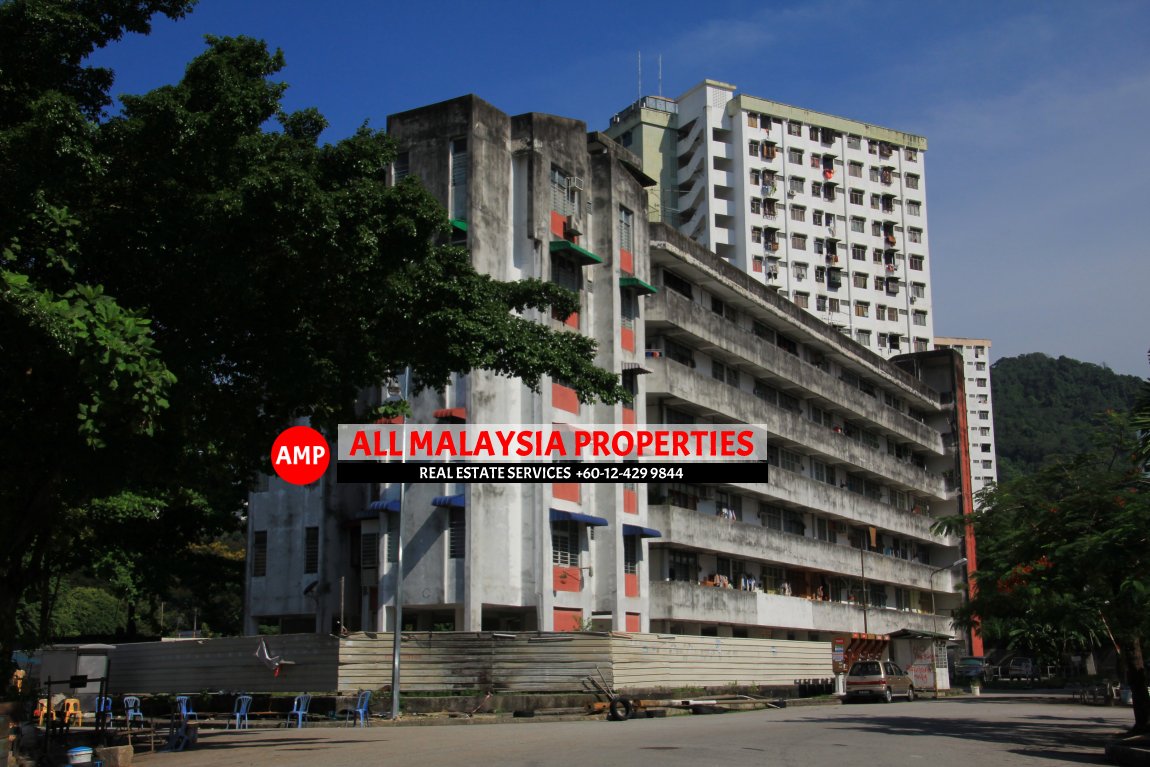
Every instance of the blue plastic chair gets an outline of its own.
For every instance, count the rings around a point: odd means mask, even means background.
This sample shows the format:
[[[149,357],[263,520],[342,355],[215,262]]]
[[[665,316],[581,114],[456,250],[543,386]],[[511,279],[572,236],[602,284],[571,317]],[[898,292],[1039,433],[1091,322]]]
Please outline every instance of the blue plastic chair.
[[[134,696],[125,696],[123,700],[126,724],[130,728],[133,720],[138,721],[142,727],[144,723],[144,717],[142,713],[140,697]]]
[[[192,705],[190,702],[189,696],[177,696],[176,701],[179,711],[179,715],[182,720],[186,721],[193,718],[198,720],[198,714],[192,709]]]
[[[249,728],[248,716],[252,702],[252,696],[248,695],[241,695],[236,698],[233,710],[234,725],[237,730],[243,728]],[[226,729],[231,726],[233,722],[229,721],[225,728]]]
[[[294,717],[297,723],[297,728],[303,727],[308,715],[308,709],[310,705],[311,694],[302,694],[294,699],[293,707],[291,711],[288,715],[287,723],[289,727]]]
[[[366,690],[359,693],[354,709],[348,711],[345,720],[345,724],[351,721],[353,714],[356,718],[356,726],[366,726],[366,722],[370,714],[369,705],[372,694],[370,690]]]
[[[97,727],[110,725],[113,712],[113,699],[109,696],[97,696],[95,700],[95,719]]]

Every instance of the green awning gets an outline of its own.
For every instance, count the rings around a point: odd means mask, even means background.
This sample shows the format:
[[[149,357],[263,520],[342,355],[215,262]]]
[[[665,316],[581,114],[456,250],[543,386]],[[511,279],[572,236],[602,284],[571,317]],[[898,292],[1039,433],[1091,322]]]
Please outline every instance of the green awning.
[[[465,220],[459,219],[450,219],[450,224],[455,228],[463,232],[468,232],[468,224]]]
[[[603,259],[591,252],[567,240],[554,240],[550,242],[550,253],[566,251],[580,260],[582,265],[594,265],[603,263]]]
[[[631,288],[635,290],[639,293],[648,295],[657,293],[658,289],[650,284],[636,277],[629,276],[620,278],[620,288]]]

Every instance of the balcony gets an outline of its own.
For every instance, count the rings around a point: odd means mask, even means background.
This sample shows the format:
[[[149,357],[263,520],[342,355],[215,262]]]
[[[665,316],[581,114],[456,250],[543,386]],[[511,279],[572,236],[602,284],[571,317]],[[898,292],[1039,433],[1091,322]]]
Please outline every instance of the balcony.
[[[792,442],[809,447],[830,459],[834,463],[849,465],[913,490],[916,494],[946,498],[945,485],[942,477],[910,464],[901,463],[879,451],[868,448],[794,413],[770,406],[750,392],[717,381],[680,364],[662,358],[648,360],[652,374],[647,381],[648,402],[653,397],[662,397],[679,407],[703,415],[716,415],[746,423],[764,425],[772,434]],[[932,432],[937,454],[943,454],[941,439],[937,432]]]
[[[742,367],[761,377],[781,376],[854,416],[860,416],[888,433],[910,441],[939,455],[943,453],[941,438],[937,432],[905,414],[884,406],[881,399],[872,397],[773,345],[766,343],[747,329],[720,318],[697,303],[673,291],[662,291],[646,299],[647,337],[652,336],[670,325],[690,337],[689,344],[697,348],[718,347],[750,363]],[[769,243],[764,246],[769,258],[774,251]]]
[[[865,559],[865,574],[868,581],[924,591],[930,590],[930,574],[936,570],[928,565],[873,551],[863,551],[842,543],[833,543],[802,535],[791,534],[761,526],[755,522],[734,522],[710,513],[663,504],[648,506],[648,524],[663,533],[654,546],[672,546],[719,553],[732,558],[769,563],[839,575],[850,578],[859,578],[863,571],[861,565]],[[934,577],[936,591],[945,592],[957,584],[954,573],[945,571]],[[772,478],[780,471],[771,468]]]
[[[817,601],[762,592],[749,592],[701,586],[690,582],[660,581],[650,583],[650,619],[680,622],[716,623],[842,633],[870,632],[880,634],[888,634],[903,628],[919,631],[945,631],[948,624],[945,618],[915,612],[873,607],[867,608],[865,621],[863,607],[848,603]]]

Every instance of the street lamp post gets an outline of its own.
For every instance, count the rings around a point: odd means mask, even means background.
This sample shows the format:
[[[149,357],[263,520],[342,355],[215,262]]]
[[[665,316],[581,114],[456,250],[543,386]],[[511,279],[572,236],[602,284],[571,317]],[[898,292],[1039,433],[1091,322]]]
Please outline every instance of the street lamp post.
[[[404,521],[406,485],[401,475],[397,528],[396,533],[397,539],[395,570],[394,614],[392,659],[391,720],[398,720],[400,708],[400,680],[401,674],[400,659],[403,613],[402,593],[403,577]],[[409,365],[405,370],[402,393],[398,398],[406,403],[409,395],[409,386],[411,375],[411,369]],[[401,462],[406,462],[407,420],[406,415],[403,421],[401,443],[402,447]],[[396,397],[388,397],[390,401],[395,401]]]
[[[944,571],[948,571],[956,567],[967,563],[967,558],[963,557],[949,565],[937,568],[932,571],[929,578],[929,582],[931,599],[931,609],[932,619],[936,635],[942,633],[938,631],[938,616],[935,603],[935,590],[933,584],[934,577],[939,573]],[[937,636],[931,639],[932,645],[932,665],[931,672],[933,679],[933,687],[936,700],[938,695],[937,660],[938,660],[937,647]]]

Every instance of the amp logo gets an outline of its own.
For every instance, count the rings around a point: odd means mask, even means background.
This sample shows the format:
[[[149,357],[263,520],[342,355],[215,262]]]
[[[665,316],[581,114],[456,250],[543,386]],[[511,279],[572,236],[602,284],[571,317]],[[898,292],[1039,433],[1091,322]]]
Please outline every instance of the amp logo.
[[[279,477],[290,484],[307,485],[317,481],[328,468],[330,461],[330,452],[327,442],[319,432],[307,426],[297,426],[284,430],[274,442],[271,453],[272,466]]]

